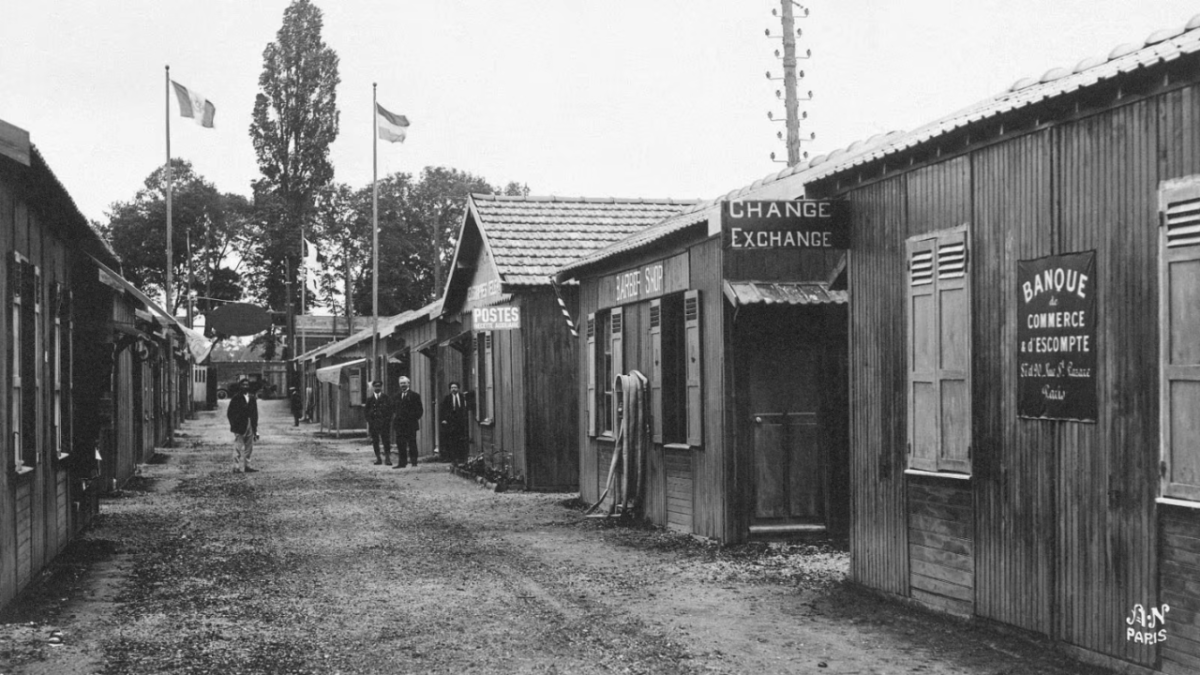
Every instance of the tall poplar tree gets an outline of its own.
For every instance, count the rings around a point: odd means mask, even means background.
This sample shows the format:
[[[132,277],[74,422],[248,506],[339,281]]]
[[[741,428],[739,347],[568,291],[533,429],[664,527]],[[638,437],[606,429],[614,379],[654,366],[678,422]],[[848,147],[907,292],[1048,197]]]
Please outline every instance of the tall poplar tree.
[[[339,116],[336,104],[336,87],[340,83],[338,55],[322,41],[323,13],[309,0],[295,0],[284,10],[283,23],[274,42],[269,43],[263,52],[263,69],[254,106],[250,133],[262,176],[254,185],[260,248],[251,263],[251,281],[260,287],[264,301],[273,309],[287,309],[290,317],[298,302],[297,265],[300,258],[300,227],[313,219],[315,196],[333,180],[334,170],[329,160],[329,146],[338,136]],[[274,355],[275,344],[268,344],[267,353]]]

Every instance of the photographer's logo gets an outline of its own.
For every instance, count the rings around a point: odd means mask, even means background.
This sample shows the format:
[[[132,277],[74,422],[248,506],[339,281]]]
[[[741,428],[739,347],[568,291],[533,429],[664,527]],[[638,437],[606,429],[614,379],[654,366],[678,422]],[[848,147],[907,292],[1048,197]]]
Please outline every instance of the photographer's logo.
[[[1126,619],[1127,626],[1126,635],[1127,641],[1131,641],[1141,644],[1154,644],[1166,641],[1167,635],[1165,628],[1165,615],[1171,610],[1166,603],[1158,607],[1151,607],[1148,613],[1142,604],[1136,604],[1130,614]]]

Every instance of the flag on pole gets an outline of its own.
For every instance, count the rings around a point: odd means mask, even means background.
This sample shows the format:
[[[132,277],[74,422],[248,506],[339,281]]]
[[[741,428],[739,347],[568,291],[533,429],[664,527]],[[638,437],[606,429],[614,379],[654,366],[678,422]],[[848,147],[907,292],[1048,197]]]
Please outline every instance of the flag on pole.
[[[195,122],[203,127],[210,128],[214,127],[215,105],[199,93],[171,80],[174,89],[179,103],[181,116],[192,118]]]
[[[317,280],[317,276],[320,272],[322,260],[320,255],[315,245],[304,237],[305,254],[304,257],[304,265],[306,272],[306,284],[314,293],[318,291]]]
[[[377,113],[377,119],[378,137],[383,140],[391,142],[403,142],[406,137],[407,128],[409,127],[409,120],[403,115],[398,115],[388,111],[376,103]]]

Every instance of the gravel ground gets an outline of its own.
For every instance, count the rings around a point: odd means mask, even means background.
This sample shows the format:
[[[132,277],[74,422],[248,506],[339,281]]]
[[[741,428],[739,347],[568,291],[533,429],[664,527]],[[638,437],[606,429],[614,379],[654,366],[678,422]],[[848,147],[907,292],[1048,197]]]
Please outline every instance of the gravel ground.
[[[574,495],[492,491],[448,472],[446,464],[430,463],[401,470],[373,466],[371,449],[361,440],[316,438],[312,424],[293,428],[283,401],[265,401],[254,474],[234,474],[222,408],[187,423],[182,434],[118,494],[103,501],[99,518],[0,619],[0,674],[331,673],[776,673],[1071,674],[1103,672],[1068,660],[1038,640],[927,612],[856,590],[843,582],[848,563],[844,542],[725,547],[648,527],[587,518]]]

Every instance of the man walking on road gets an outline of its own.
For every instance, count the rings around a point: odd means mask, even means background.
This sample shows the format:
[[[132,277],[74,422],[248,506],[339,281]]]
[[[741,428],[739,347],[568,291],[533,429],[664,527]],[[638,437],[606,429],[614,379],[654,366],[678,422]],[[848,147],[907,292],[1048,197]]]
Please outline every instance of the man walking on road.
[[[388,395],[382,392],[382,381],[376,380],[372,382],[373,392],[364,402],[364,407],[375,456],[374,465],[384,464],[391,465],[391,426],[392,406]],[[381,459],[381,443],[383,450],[383,455]],[[403,461],[402,453],[399,461]]]
[[[420,395],[410,389],[410,381],[408,377],[400,377],[399,382],[400,392],[396,400],[394,424],[397,438],[397,449],[398,455],[397,462],[394,468],[404,468],[409,461],[415,467],[418,462],[418,452],[416,434],[420,426],[420,421],[424,411]]]
[[[242,378],[239,382],[238,391],[230,401],[227,413],[227,417],[230,423],[230,429],[235,436],[234,441],[234,448],[235,472],[253,472],[258,471],[248,465],[253,449],[253,445],[257,430],[258,419],[257,402],[250,390],[250,381],[246,378]]]

